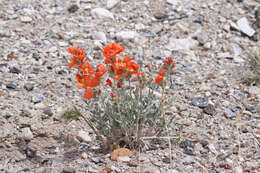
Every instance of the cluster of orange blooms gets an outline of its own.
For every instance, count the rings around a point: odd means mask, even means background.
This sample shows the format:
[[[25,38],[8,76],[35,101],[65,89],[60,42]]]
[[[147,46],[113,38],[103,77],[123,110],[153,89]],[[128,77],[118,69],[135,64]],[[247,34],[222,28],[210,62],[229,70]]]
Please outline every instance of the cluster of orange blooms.
[[[105,62],[104,60],[105,65],[100,64],[95,67],[91,66],[89,62],[86,58],[86,55],[83,48],[75,45],[67,49],[71,56],[70,60],[69,69],[74,68],[78,69],[78,73],[76,74],[77,84],[78,88],[85,88],[86,90],[84,94],[84,98],[89,99],[93,98],[96,94],[101,93],[100,89],[96,91],[93,88],[99,85],[102,77],[105,73],[109,72],[109,78],[106,79],[106,85],[110,86],[112,87],[114,82],[118,88],[121,88],[122,83],[124,79],[131,77],[132,75],[136,75],[139,80],[144,76],[145,72],[139,72],[139,65],[135,62],[126,54],[122,60],[117,56],[126,49],[116,43],[110,43],[105,46],[102,52],[105,57]],[[155,83],[160,83],[163,81],[164,75],[168,68],[173,62],[172,58],[169,58],[163,62],[162,70],[160,70],[158,75],[155,79]],[[114,93],[111,93],[111,96],[114,97]]]

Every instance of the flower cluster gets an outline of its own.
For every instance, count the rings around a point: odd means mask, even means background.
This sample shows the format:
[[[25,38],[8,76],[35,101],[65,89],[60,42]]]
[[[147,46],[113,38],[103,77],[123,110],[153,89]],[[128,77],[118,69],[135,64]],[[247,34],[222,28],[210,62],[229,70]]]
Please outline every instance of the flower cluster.
[[[86,58],[86,54],[84,53],[84,49],[75,45],[67,49],[71,56],[70,60],[69,69],[74,68],[78,69],[78,74],[77,72],[76,77],[78,84],[78,88],[85,88],[86,90],[85,95],[84,93],[84,98],[88,99],[92,98],[96,95],[93,88],[99,86],[101,77],[106,73],[109,72],[109,78],[106,79],[106,84],[112,87],[114,81],[115,84],[120,89],[125,78],[126,79],[131,77],[131,75],[136,75],[138,79],[142,78],[144,76],[144,72],[139,72],[139,65],[135,62],[126,54],[125,54],[123,59],[120,59],[118,55],[126,49],[116,43],[110,43],[104,47],[102,52],[105,57],[104,65],[102,64],[97,65],[95,69],[89,62]],[[98,90],[96,92],[100,94],[101,90]]]
[[[172,69],[173,68],[175,67],[175,64],[172,58],[170,57],[168,57],[168,59],[163,61],[162,67],[161,68],[156,78],[155,79],[155,83],[162,83],[163,79],[164,79],[165,73],[170,72]]]
[[[69,69],[73,68],[77,68],[78,70],[78,74],[77,72],[76,77],[78,84],[77,83],[78,88],[85,88],[86,90],[85,95],[84,93],[84,98],[89,99],[94,97],[94,92],[93,88],[99,85],[101,77],[107,72],[107,68],[104,65],[100,64],[96,66],[96,68],[90,65],[88,60],[86,60],[86,55],[83,48],[79,48],[75,45],[73,46],[67,50],[70,54],[71,56],[70,60]],[[99,94],[102,90],[98,90]]]

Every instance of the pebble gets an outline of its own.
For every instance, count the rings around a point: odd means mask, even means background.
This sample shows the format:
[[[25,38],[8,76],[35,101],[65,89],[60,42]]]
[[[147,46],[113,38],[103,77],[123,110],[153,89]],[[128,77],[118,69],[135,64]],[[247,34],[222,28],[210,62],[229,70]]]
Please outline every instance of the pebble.
[[[127,156],[121,156],[117,158],[117,161],[122,162],[129,162],[131,159]]]
[[[24,86],[24,88],[28,91],[32,91],[34,89],[34,85],[31,83],[26,83]]]
[[[74,13],[80,8],[78,6],[74,4],[75,5],[71,5],[68,9],[69,13]]]
[[[63,169],[62,173],[76,173],[76,169],[71,167],[67,167],[63,168]]]
[[[18,74],[21,73],[21,69],[20,71],[19,69],[15,67],[11,67],[10,69],[9,67],[9,72],[12,73]]]
[[[33,98],[31,100],[34,104],[39,103],[43,101],[43,96],[39,95],[35,95],[31,97]]]
[[[224,114],[226,118],[232,119],[232,118],[236,117],[236,115],[233,111],[229,109],[225,109],[225,110]]]
[[[193,21],[194,23],[198,23],[201,24],[203,20],[203,16],[200,15],[196,17]]]
[[[107,7],[108,9],[112,9],[113,8],[119,4],[120,0],[107,0]]]
[[[103,32],[95,32],[93,35],[93,39],[96,40],[102,41],[102,42],[106,43],[107,41],[106,34]]]
[[[209,101],[208,97],[194,97],[196,98],[192,98],[191,101],[192,105],[202,108],[206,108],[208,106],[209,102]]]
[[[195,152],[194,154],[193,152],[188,150],[184,150],[183,153],[191,156],[195,156]]]
[[[185,165],[188,165],[194,163],[194,159],[190,156],[186,156],[183,160]]]
[[[80,131],[79,132],[77,136],[81,141],[88,143],[92,141],[91,137],[89,136],[88,132],[86,132],[82,130]]]
[[[166,13],[162,11],[158,11],[154,13],[154,17],[157,19],[164,19],[168,17],[168,13],[167,15]]]
[[[172,51],[186,50],[190,50],[196,47],[197,45],[198,47],[198,41],[195,40],[190,38],[182,39],[170,38],[169,42],[166,46],[166,48]]]
[[[91,14],[94,18],[105,19],[114,19],[114,18],[113,14],[109,11],[103,8],[96,8],[91,10]]]
[[[255,15],[256,25],[259,29],[260,27],[260,7],[259,5],[255,11]]]
[[[208,104],[203,110],[203,112],[209,115],[215,115],[216,111],[215,110],[215,106],[212,104]]]
[[[134,31],[121,31],[117,33],[116,34],[116,39],[119,41],[132,40],[137,37],[137,33]]]
[[[23,16],[19,19],[23,22],[26,23],[30,23],[32,20],[32,18],[28,16]]]
[[[235,167],[234,172],[235,173],[243,173],[243,169],[239,166],[237,167]]]
[[[176,5],[178,4],[178,0],[167,0],[167,4],[168,3],[175,6]]]
[[[32,158],[36,157],[36,153],[37,151],[29,147],[28,147],[25,149],[25,153],[28,158]]]
[[[244,18],[239,19],[236,24],[237,24],[238,27],[240,31],[247,35],[247,36],[251,37],[255,34],[255,30],[250,26],[248,21],[246,17],[242,17]]]
[[[23,139],[28,140],[29,140],[33,139],[33,135],[29,127],[25,127],[27,128],[23,128],[22,131],[22,135]]]
[[[53,116],[53,113],[50,107],[46,107],[44,108],[43,109],[43,113],[49,116]]]
[[[16,84],[11,82],[12,83],[8,83],[6,86],[6,88],[11,89],[16,89],[17,87],[17,85]]]
[[[93,157],[91,158],[92,162],[93,162],[97,164],[98,163],[100,163],[100,159],[97,157]]]
[[[214,145],[215,144],[209,144],[208,147],[212,153],[214,153],[216,156],[218,153]]]

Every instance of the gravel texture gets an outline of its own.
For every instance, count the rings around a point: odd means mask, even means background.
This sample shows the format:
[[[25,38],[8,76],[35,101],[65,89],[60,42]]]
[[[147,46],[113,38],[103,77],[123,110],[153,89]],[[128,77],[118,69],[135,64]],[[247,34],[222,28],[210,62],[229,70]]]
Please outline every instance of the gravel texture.
[[[115,172],[149,172],[153,173],[166,172],[172,173],[191,172],[231,172],[240,173],[245,172],[256,173],[260,171],[260,86],[248,86],[241,83],[242,78],[249,69],[247,65],[249,55],[253,49],[260,49],[259,0],[150,0],[36,0],[32,1],[28,0],[0,0],[0,172],[19,173],[25,172],[48,173],[100,172],[104,170]],[[172,56],[176,62],[175,74],[172,79],[172,85],[167,91],[168,96],[172,96],[174,100],[170,109],[166,110],[174,119],[173,128],[178,125],[183,127],[180,141],[172,145],[170,149],[162,144],[153,148],[145,149],[141,152],[135,151],[135,155],[130,158],[122,158],[118,161],[111,161],[109,154],[93,152],[99,148],[94,134],[83,120],[75,120],[68,123],[61,118],[62,114],[74,105],[78,107],[82,113],[86,113],[84,101],[82,97],[83,91],[77,88],[74,75],[75,71],[68,72],[68,54],[66,50],[71,44],[77,44],[84,47],[89,58],[92,62],[97,63],[103,60],[100,49],[106,44],[114,40],[126,48],[126,52],[138,62],[145,63],[152,62],[156,64],[161,63],[163,57]],[[78,135],[83,139],[78,141]]]

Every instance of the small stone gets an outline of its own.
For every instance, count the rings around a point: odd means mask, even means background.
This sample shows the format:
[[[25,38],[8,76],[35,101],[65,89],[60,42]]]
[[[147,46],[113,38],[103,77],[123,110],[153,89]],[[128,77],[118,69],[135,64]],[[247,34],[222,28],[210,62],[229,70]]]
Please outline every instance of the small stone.
[[[206,148],[208,145],[208,141],[204,140],[201,140],[200,142],[202,146],[202,147]]]
[[[77,136],[79,139],[80,140],[87,143],[91,142],[92,140],[88,133],[82,130],[80,131],[79,132]]]
[[[255,109],[254,107],[255,112],[260,113],[260,103],[258,103],[255,107]]]
[[[36,157],[36,153],[37,151],[29,147],[28,146],[25,150],[25,153],[28,158],[35,158]]]
[[[21,73],[21,69],[20,71],[19,69],[15,67],[11,67],[10,69],[9,67],[9,72],[12,73],[18,74]]]
[[[216,111],[215,112],[215,108],[213,104],[208,104],[203,110],[203,112],[209,115],[215,115]]]
[[[185,165],[188,165],[194,163],[194,159],[190,156],[186,156],[183,160]]]
[[[11,89],[16,89],[17,87],[15,83],[8,83],[6,86],[6,88]]]
[[[100,159],[97,157],[93,157],[91,158],[92,162],[93,162],[97,164],[98,163],[100,163]]]
[[[260,160],[260,150],[257,150],[254,154],[254,159],[258,160],[259,158]]]
[[[68,9],[69,12],[72,13],[76,12],[79,8],[78,6],[74,4],[75,5],[71,5]]]
[[[216,156],[218,153],[214,145],[215,144],[209,144],[208,147],[212,153],[214,153]]]
[[[168,3],[175,6],[176,5],[178,4],[178,0],[167,0],[167,4]]]
[[[164,19],[168,17],[168,13],[167,15],[166,13],[162,11],[158,11],[154,13],[154,17],[157,19]]]
[[[43,109],[43,113],[49,116],[53,116],[53,113],[50,107],[46,107]]]
[[[98,40],[106,43],[107,41],[106,34],[103,32],[95,32],[93,36],[94,41],[95,40]]]
[[[32,101],[34,104],[39,103],[43,101],[43,97],[40,95],[36,95],[32,96]]]
[[[194,106],[199,106],[197,107],[203,108],[207,107],[209,103],[208,97],[194,97],[196,98],[192,98],[191,101]]]
[[[32,18],[28,16],[22,16],[20,19],[22,22],[27,23],[31,22],[32,20]]]
[[[62,173],[76,173],[76,172],[75,168],[70,167],[67,167],[63,168],[63,169]]]
[[[26,155],[17,150],[15,150],[11,153],[14,155],[14,159],[17,161],[21,161],[26,159]]]
[[[255,34],[255,30],[250,26],[248,21],[246,17],[244,17],[242,18],[237,21],[237,25],[240,31],[250,37],[251,37]]]
[[[203,20],[203,16],[200,15],[196,17],[193,21],[194,23],[198,23],[201,24]]]
[[[134,31],[122,31],[117,33],[116,34],[116,39],[119,41],[128,40],[132,40],[137,37],[137,33]]]
[[[91,14],[94,18],[105,19],[114,19],[114,17],[112,13],[107,10],[103,8],[96,8],[91,10]]]
[[[166,46],[166,48],[172,51],[187,50],[193,49],[194,48],[198,45],[198,41],[195,40],[190,38],[184,39],[182,39],[170,38],[169,42]]]
[[[255,13],[256,25],[259,29],[260,27],[260,7],[259,5],[255,11]]]
[[[114,8],[115,7],[119,4],[120,0],[107,0],[107,8],[110,9]]]
[[[186,150],[184,150],[183,153],[191,156],[195,156],[195,155],[192,151]]]
[[[233,111],[229,109],[225,109],[224,116],[225,114],[226,118],[232,119],[232,118],[236,117],[236,115]]]
[[[250,87],[248,92],[251,94],[258,95],[260,95],[260,87],[256,86],[251,86],[253,87]]]
[[[125,162],[129,162],[131,159],[127,156],[119,156],[117,159],[117,161]]]
[[[179,146],[182,148],[186,149],[189,148],[194,148],[194,143],[192,141],[188,140],[185,140],[181,142]]]
[[[38,74],[40,72],[40,68],[34,67],[32,72],[35,74]]]
[[[24,88],[28,91],[32,91],[34,89],[34,85],[30,83],[26,83],[24,86]]]
[[[239,166],[237,167],[235,167],[234,172],[235,173],[243,173],[243,169]]]
[[[33,139],[33,135],[30,129],[31,128],[25,127],[27,128],[23,128],[22,131],[22,136],[25,140],[29,140]]]
[[[217,55],[217,58],[224,58],[229,59],[233,59],[232,55],[230,53],[226,52],[222,53],[218,53]]]

